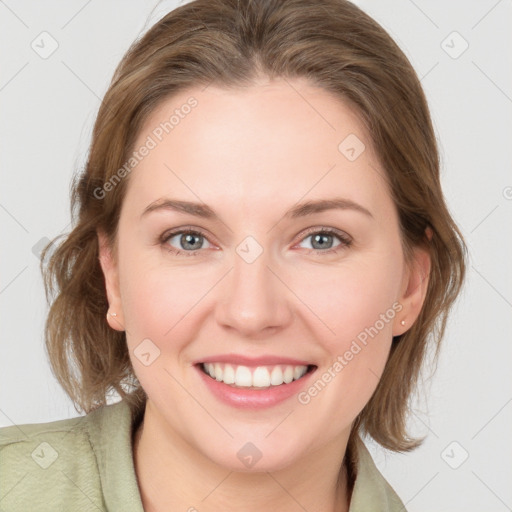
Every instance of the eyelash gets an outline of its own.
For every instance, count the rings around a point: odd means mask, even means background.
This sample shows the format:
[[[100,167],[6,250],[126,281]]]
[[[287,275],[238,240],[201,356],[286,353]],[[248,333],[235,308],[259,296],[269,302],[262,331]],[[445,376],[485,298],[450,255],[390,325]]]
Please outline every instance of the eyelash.
[[[322,255],[337,253],[341,250],[349,248],[352,244],[352,240],[345,234],[335,229],[326,227],[320,228],[309,228],[301,233],[301,237],[299,243],[301,242],[310,236],[317,234],[323,234],[332,235],[340,240],[340,245],[326,250],[316,249],[309,249],[308,254],[314,253],[318,255]],[[199,256],[201,249],[190,251],[183,251],[170,246],[167,242],[176,235],[185,234],[191,234],[200,236],[207,239],[206,235],[197,229],[187,228],[181,228],[176,230],[164,232],[159,239],[159,243],[169,252],[177,256]]]

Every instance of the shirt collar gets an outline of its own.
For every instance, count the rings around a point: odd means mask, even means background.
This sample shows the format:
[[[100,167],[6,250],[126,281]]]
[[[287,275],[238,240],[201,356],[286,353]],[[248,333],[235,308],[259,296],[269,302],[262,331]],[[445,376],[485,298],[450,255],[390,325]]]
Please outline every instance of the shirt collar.
[[[105,504],[107,510],[122,510],[128,512],[144,512],[134,466],[134,462],[132,446],[132,433],[137,411],[132,410],[125,399],[120,402],[96,409],[89,414],[90,420],[88,428],[91,444],[96,457]]]
[[[359,436],[356,440],[355,464],[357,469],[357,473],[353,489],[350,503],[349,512],[366,512],[371,510],[373,512],[406,512],[406,508],[394,490],[382,475],[376,466],[367,448]]]

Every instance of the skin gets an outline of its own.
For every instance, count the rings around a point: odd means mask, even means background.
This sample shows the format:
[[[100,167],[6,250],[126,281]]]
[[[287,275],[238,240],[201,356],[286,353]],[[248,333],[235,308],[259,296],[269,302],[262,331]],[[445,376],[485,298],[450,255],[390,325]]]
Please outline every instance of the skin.
[[[331,94],[303,80],[261,80],[251,87],[233,90],[214,87],[189,89],[165,101],[154,111],[139,134],[135,147],[141,147],[155,128],[193,95],[199,103],[131,172],[119,222],[117,259],[113,256],[102,232],[98,232],[102,265],[110,307],[118,316],[107,318],[112,329],[125,330],[133,367],[148,397],[142,430],[137,431],[133,457],[145,510],[266,510],[349,510],[345,472],[341,469],[351,424],[370,398],[384,369],[393,336],[404,333],[418,317],[425,295],[430,261],[426,252],[416,248],[410,266],[403,259],[397,213],[367,133],[355,110]],[[217,400],[202,382],[192,362],[217,354],[276,355],[304,359],[316,365],[320,376],[367,326],[371,326],[397,301],[403,308],[308,404],[300,404],[296,397],[264,410],[236,409]],[[336,197],[349,199],[369,210],[371,217],[353,209],[333,209],[290,220],[284,214],[299,202]],[[146,206],[163,197],[208,204],[219,217],[217,221],[166,209],[140,217]],[[179,235],[161,244],[158,238],[167,230],[192,226],[206,236],[195,241],[200,247],[194,256],[173,254],[169,248],[187,252]],[[353,241],[346,247],[335,235],[327,240],[331,252],[313,245],[313,236],[304,229],[332,227]],[[349,134],[355,134],[367,147],[355,161],[349,161],[337,148]],[[264,250],[253,263],[247,263],[236,251],[237,245],[250,234]],[[134,354],[134,349],[148,337],[161,354],[147,367]],[[236,453],[249,441],[263,454],[252,468],[243,467]]]

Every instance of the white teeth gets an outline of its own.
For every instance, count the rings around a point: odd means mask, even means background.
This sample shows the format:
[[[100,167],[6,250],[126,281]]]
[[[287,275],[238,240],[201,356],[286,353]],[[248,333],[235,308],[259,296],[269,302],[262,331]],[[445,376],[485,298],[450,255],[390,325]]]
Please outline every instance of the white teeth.
[[[258,387],[270,387],[270,375],[268,369],[264,367],[257,367],[254,372],[252,376],[253,382],[253,386]]]
[[[248,387],[267,388],[271,386],[276,386],[289,383],[300,378],[306,374],[308,367],[303,365],[295,366],[288,365],[262,366],[251,368],[241,365],[235,365],[219,363],[204,363],[203,366],[205,372],[218,381],[239,387]]]
[[[232,366],[228,364],[226,364],[224,368],[223,378],[223,382],[227,384],[234,384],[235,382],[235,372]]]
[[[276,366],[272,371],[271,376],[271,384],[274,385],[279,385],[283,384],[284,380],[283,378],[283,374],[282,370],[280,366]]]
[[[296,380],[300,378],[303,375],[301,367],[297,366],[295,366],[293,372],[293,379]]]
[[[216,379],[216,380],[221,381],[223,377],[223,373],[222,368],[218,363],[214,365],[214,375]]]
[[[251,372],[249,368],[245,366],[237,366],[235,374],[235,384],[239,386],[245,386],[249,387],[252,386],[252,376]]]
[[[289,383],[293,381],[293,376],[294,370],[292,366],[286,366],[283,376],[284,382],[288,384]]]
[[[211,377],[215,378],[214,367],[214,365],[210,363],[206,363],[205,362],[204,367],[206,371]]]

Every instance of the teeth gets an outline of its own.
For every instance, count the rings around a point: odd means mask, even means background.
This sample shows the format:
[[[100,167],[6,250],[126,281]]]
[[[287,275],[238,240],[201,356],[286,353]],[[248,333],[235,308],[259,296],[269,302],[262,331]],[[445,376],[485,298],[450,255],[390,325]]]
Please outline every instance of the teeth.
[[[279,385],[283,383],[283,381],[284,383],[282,370],[280,366],[276,366],[272,371],[270,380],[272,385]]]
[[[283,378],[284,382],[288,384],[289,383],[293,381],[294,368],[291,366],[286,366],[285,370],[283,374]]]
[[[303,375],[301,367],[296,366],[293,370],[293,379],[296,380],[300,378]]]
[[[254,372],[252,376],[252,382],[253,386],[258,387],[270,387],[270,376],[269,372],[266,368],[262,367],[257,367]]]
[[[232,366],[228,364],[226,364],[224,368],[223,377],[223,382],[227,384],[234,384],[235,382],[235,372]]]
[[[289,383],[300,378],[306,374],[308,367],[303,365],[297,366],[288,365],[262,366],[251,368],[241,365],[235,365],[220,363],[204,363],[203,368],[207,374],[218,381],[238,387],[246,387],[267,388],[271,386],[276,386]]]
[[[235,384],[239,386],[248,387],[252,386],[252,376],[251,372],[249,368],[244,366],[238,366],[235,373]]]

